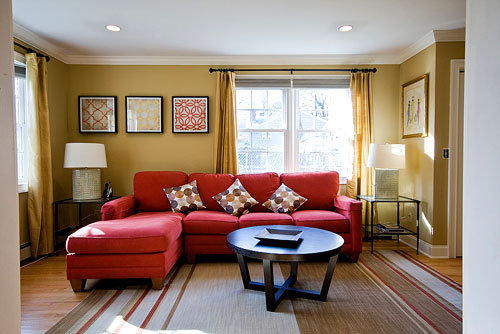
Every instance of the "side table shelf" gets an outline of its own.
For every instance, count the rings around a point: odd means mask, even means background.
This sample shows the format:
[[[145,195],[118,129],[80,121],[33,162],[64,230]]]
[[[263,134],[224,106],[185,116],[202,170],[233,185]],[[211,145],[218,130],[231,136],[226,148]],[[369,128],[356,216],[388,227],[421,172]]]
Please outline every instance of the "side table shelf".
[[[58,253],[59,236],[67,237],[76,230],[84,226],[83,224],[82,211],[82,205],[87,204],[97,204],[102,205],[107,202],[121,197],[119,196],[113,196],[109,198],[102,198],[87,200],[74,200],[71,198],[66,199],[53,202],[54,212],[54,230],[53,234],[54,244],[54,249],[56,256]],[[74,226],[69,226],[63,229],[59,230],[59,205],[68,205],[66,204],[78,205],[78,225]]]
[[[366,220],[363,228],[365,231],[365,235],[368,235],[371,243],[371,253],[373,253],[373,241],[376,236],[397,236],[399,241],[399,236],[404,235],[415,235],[417,240],[416,247],[416,253],[418,256],[419,250],[419,231],[420,209],[420,202],[422,201],[403,196],[399,196],[394,198],[380,198],[368,195],[357,195],[358,200],[366,201],[370,206],[370,224]],[[404,230],[402,231],[381,231],[373,224],[374,212],[374,203],[397,203],[397,226]],[[400,225],[400,203],[412,203],[416,204],[416,231],[412,230]]]

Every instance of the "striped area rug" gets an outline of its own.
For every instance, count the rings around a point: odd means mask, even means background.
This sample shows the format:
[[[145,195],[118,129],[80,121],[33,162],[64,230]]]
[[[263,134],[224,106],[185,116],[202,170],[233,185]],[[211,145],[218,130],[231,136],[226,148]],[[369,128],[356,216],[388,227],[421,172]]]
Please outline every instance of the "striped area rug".
[[[374,251],[374,255],[364,251],[357,263],[339,262],[336,267],[327,303],[302,299],[284,299],[275,312],[266,312],[264,293],[243,289],[239,268],[236,262],[185,264],[177,266],[167,277],[163,290],[152,290],[145,286],[130,285],[116,289],[95,288],[90,295],[46,333],[131,333],[138,334],[167,333],[288,333],[462,333],[462,286],[403,252],[390,250]],[[326,268],[326,263],[300,263],[296,287],[319,290]],[[263,281],[262,264],[251,261],[249,268],[253,280]],[[275,281],[282,281],[289,273],[289,264],[275,264]],[[120,281],[111,281],[117,287]]]

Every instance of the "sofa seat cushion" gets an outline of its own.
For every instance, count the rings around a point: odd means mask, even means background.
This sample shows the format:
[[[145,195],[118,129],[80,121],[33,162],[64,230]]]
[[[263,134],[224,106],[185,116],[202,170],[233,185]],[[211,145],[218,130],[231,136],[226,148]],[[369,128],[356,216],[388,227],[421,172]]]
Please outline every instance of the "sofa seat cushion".
[[[237,229],[238,227],[238,218],[232,215],[222,212],[206,210],[199,211],[194,211],[189,213],[183,220],[183,232],[187,234],[212,234],[225,235]]]
[[[293,213],[292,216],[296,226],[302,226],[318,228],[330,231],[336,233],[345,233],[349,232],[349,220],[341,214],[332,211],[324,210],[301,210]]]
[[[251,213],[244,215],[239,218],[239,227],[241,228],[253,226],[270,225],[293,225],[294,223],[292,217],[288,214],[277,213],[267,212],[254,212],[256,213]]]
[[[124,219],[120,219],[96,222],[88,225],[80,229],[69,236],[67,240],[66,246],[68,253],[85,254],[106,254],[147,253],[163,252],[181,236],[182,230],[182,214],[167,212],[145,212],[130,216]]]

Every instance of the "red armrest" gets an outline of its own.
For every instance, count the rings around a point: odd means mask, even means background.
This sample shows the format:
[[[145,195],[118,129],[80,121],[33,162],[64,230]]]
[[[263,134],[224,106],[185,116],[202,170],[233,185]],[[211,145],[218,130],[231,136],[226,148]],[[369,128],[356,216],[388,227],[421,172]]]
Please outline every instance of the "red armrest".
[[[128,217],[136,212],[136,203],[134,195],[128,195],[105,203],[101,208],[102,220],[122,219]]]
[[[339,195],[341,196],[335,196],[334,201],[334,207],[338,209],[349,211],[358,211],[362,209],[362,202],[343,195]]]

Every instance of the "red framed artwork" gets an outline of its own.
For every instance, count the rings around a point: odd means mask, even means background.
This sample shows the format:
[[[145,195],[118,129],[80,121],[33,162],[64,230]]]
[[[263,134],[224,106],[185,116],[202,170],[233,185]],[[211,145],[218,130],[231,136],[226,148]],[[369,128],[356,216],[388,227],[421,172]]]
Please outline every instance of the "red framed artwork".
[[[79,96],[79,133],[117,133],[117,125],[116,106],[117,96]]]
[[[209,133],[209,112],[208,97],[206,96],[201,97],[179,96],[174,96],[172,99],[172,133]]]

